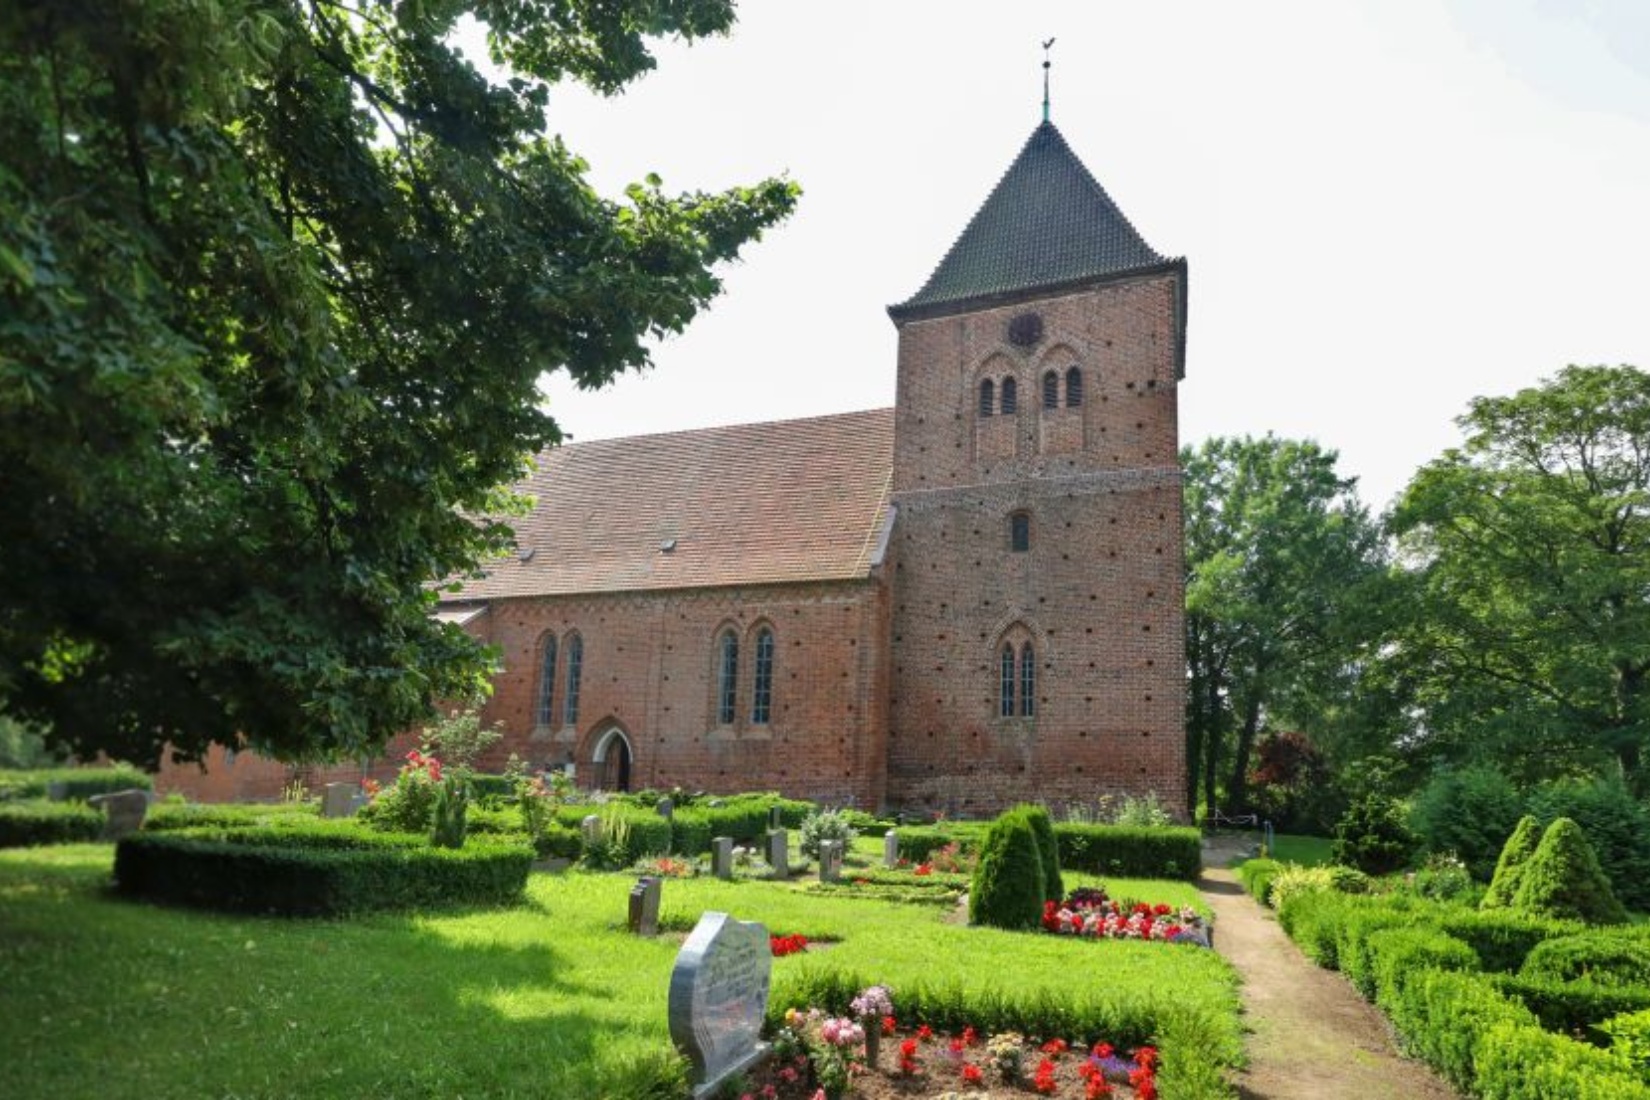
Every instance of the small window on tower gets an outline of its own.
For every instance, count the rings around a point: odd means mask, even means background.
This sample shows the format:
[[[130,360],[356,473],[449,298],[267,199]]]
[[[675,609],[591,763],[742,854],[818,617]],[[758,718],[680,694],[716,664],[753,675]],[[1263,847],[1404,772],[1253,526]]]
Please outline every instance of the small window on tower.
[[[1001,390],[1001,413],[1006,416],[1017,412],[1017,387],[1014,378],[1005,378],[1002,383]]]
[[[1080,407],[1083,402],[1083,379],[1081,371],[1078,367],[1074,366],[1066,371],[1066,407]]]
[[[979,417],[990,417],[994,411],[995,398],[994,385],[992,379],[986,379],[981,382],[979,397]]]
[[[1030,526],[1029,515],[1024,512],[1016,512],[1010,518],[1011,551],[1016,552],[1025,552],[1029,550],[1030,534]]]
[[[1042,381],[1042,405],[1045,410],[1057,409],[1059,402],[1059,376],[1057,372],[1052,370],[1044,374]]]

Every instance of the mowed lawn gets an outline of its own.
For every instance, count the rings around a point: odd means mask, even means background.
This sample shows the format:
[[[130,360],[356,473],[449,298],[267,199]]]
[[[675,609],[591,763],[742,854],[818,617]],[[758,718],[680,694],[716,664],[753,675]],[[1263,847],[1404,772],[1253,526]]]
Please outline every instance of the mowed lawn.
[[[109,895],[111,845],[0,851],[0,1094],[9,1098],[227,1096],[605,1097],[640,1063],[658,1064],[672,1057],[666,1021],[667,988],[681,933],[643,941],[623,931],[630,876],[583,874],[533,875],[527,906],[509,910],[320,921],[233,917],[128,902]],[[1235,977],[1214,952],[1178,945],[1080,941],[948,924],[937,907],[818,896],[792,885],[695,879],[664,882],[662,915],[667,927],[685,929],[706,909],[764,921],[771,930],[840,942],[774,962],[775,999],[784,1001],[787,983],[817,966],[899,986],[919,982],[1009,996],[1074,998],[1110,1004],[1117,1019],[1141,1020],[1191,1004],[1213,1008],[1235,1051],[1237,1039]],[[1185,883],[1110,881],[1114,894],[1188,905],[1197,895]]]

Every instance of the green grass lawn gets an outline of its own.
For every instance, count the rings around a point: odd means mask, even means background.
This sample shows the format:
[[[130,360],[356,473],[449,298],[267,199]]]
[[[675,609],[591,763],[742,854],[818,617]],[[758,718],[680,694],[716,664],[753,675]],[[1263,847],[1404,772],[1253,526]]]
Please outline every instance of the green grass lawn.
[[[1327,865],[1331,863],[1331,849],[1334,842],[1329,838],[1294,835],[1276,834],[1271,857],[1281,862],[1291,862],[1307,866]]]
[[[630,877],[579,873],[533,876],[527,905],[516,909],[434,915],[381,915],[347,921],[246,918],[166,909],[114,899],[107,891],[113,849],[108,844],[0,851],[0,1061],[7,1098],[214,1096],[463,1096],[593,1098],[628,1094],[611,1086],[640,1065],[673,1065],[665,1017],[668,979],[682,936],[636,939],[622,930]],[[971,996],[1081,999],[1104,1005],[1115,1019],[1137,1023],[1190,1004],[1211,1007],[1222,1044],[1236,1056],[1235,976],[1214,953],[1184,946],[1071,940],[958,926],[933,907],[823,897],[789,885],[700,879],[664,882],[662,915],[668,927],[686,928],[707,908],[765,922],[770,930],[840,941],[816,951],[775,961],[774,998],[783,1003],[788,988],[829,971],[901,986],[957,987]],[[1108,881],[1112,893],[1182,904],[1196,896],[1185,883]]]

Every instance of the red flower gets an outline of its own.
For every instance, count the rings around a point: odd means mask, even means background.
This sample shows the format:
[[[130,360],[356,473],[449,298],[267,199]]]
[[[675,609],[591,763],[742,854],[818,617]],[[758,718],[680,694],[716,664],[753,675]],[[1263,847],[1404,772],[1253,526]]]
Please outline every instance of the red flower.
[[[1113,1095],[1113,1090],[1102,1074],[1096,1073],[1087,1079],[1084,1096],[1084,1100],[1100,1100]]]
[[[973,1084],[979,1084],[982,1080],[983,1074],[980,1068],[974,1064],[965,1062],[962,1066],[961,1073],[964,1081]]]
[[[918,1027],[917,1038],[921,1040],[928,1040],[933,1038],[933,1031],[929,1025],[925,1024]]]
[[[979,1038],[975,1028],[970,1024],[963,1029],[962,1040],[967,1046],[974,1046],[979,1044]]]
[[[1057,1038],[1048,1041],[1041,1046],[1041,1052],[1046,1055],[1057,1056],[1064,1053],[1068,1048],[1067,1041]]]
[[[1155,1069],[1158,1061],[1158,1052],[1156,1048],[1148,1045],[1139,1048],[1135,1051],[1132,1060],[1139,1066],[1149,1071]]]
[[[931,874],[933,869],[932,864],[927,861],[918,865],[914,870],[914,874],[918,876],[926,876]]]
[[[1161,916],[1167,915],[1172,912],[1172,907],[1165,903],[1160,903],[1154,907],[1154,915]]]
[[[906,1039],[900,1045],[900,1072],[907,1075],[914,1075],[921,1071],[916,1059],[917,1039]]]
[[[1055,1063],[1045,1058],[1040,1061],[1033,1079],[1033,1087],[1038,1093],[1051,1094],[1056,1090],[1055,1071]]]
[[[892,1015],[885,1015],[881,1020],[882,1033],[886,1035],[891,1035],[895,1033],[897,1025],[896,1017]]]
[[[1110,1058],[1115,1053],[1115,1049],[1111,1044],[1103,1042],[1098,1042],[1092,1049],[1092,1054],[1096,1057],[1102,1059]]]
[[[948,1048],[951,1053],[959,1054],[965,1050],[966,1045],[963,1039],[959,1038],[952,1038],[948,1044]]]

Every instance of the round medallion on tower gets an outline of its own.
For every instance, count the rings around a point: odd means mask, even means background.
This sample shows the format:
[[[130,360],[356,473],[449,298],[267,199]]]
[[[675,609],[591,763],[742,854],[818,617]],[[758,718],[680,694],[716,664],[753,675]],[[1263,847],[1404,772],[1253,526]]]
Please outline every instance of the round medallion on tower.
[[[1043,320],[1039,313],[1029,312],[1017,315],[1010,319],[1007,332],[1009,344],[1019,348],[1030,348],[1036,346],[1044,336]]]

